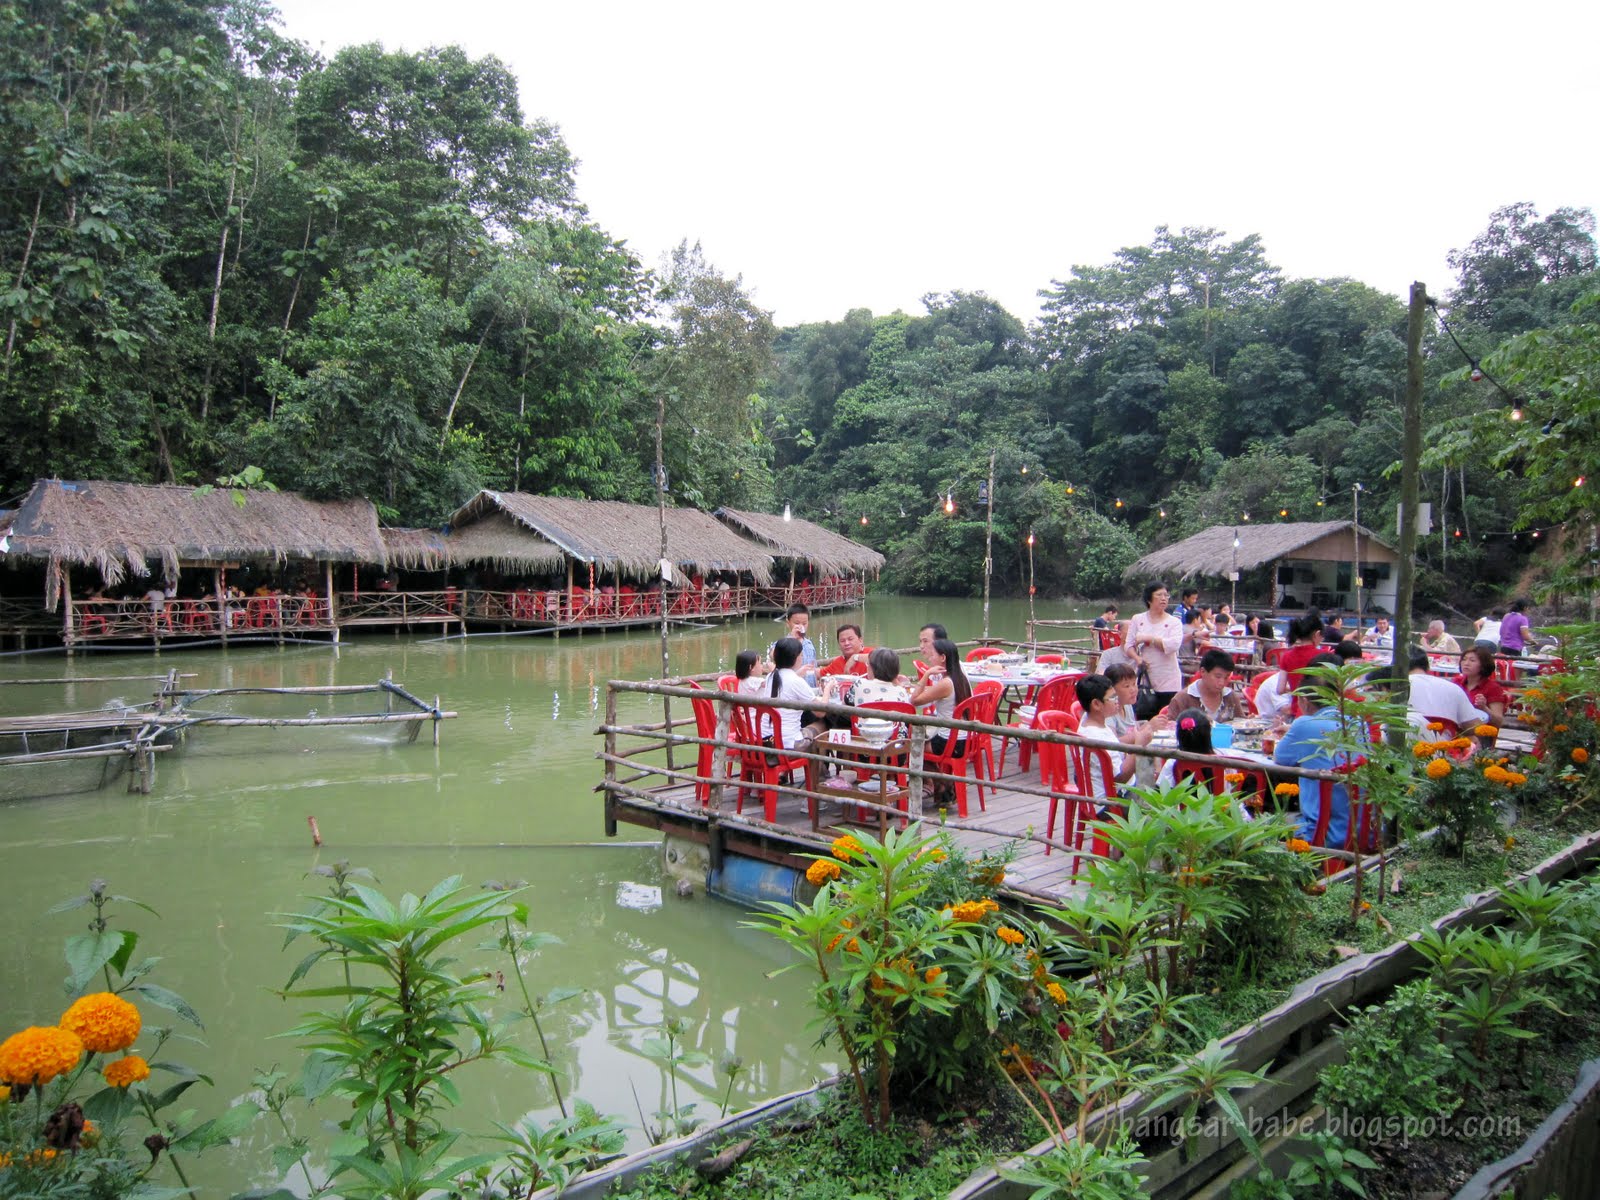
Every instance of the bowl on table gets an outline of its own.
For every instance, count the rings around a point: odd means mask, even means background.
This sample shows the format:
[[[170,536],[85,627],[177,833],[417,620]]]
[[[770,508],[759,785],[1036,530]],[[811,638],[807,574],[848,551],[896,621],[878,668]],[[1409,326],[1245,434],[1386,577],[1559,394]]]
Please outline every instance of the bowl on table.
[[[857,729],[862,739],[872,746],[880,747],[887,743],[892,735],[895,725],[893,720],[885,718],[861,718],[858,722]]]

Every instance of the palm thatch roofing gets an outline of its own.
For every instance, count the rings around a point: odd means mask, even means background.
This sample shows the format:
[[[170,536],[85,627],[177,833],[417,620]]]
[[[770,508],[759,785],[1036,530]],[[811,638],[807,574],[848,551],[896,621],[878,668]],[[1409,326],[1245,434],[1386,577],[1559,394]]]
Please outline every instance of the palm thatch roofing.
[[[386,558],[390,567],[406,571],[433,572],[444,570],[449,566],[443,535],[434,529],[382,527],[379,532],[385,547]]]
[[[1315,550],[1315,558],[1330,558],[1317,543],[1327,541],[1342,542],[1334,558],[1347,561],[1354,556],[1352,525],[1349,519],[1323,522],[1292,522],[1260,525],[1214,526],[1142,557],[1124,572],[1124,579],[1189,579],[1205,577],[1224,577],[1236,567],[1242,572]],[[1363,559],[1367,561],[1394,562],[1399,558],[1393,548],[1364,527],[1360,529]],[[1240,544],[1236,551],[1233,544],[1236,536]]]
[[[368,500],[316,501],[288,492],[249,491],[239,499],[230,488],[201,491],[189,486],[53,480],[38,480],[15,513],[0,546],[0,556],[45,561],[52,566],[79,565],[96,569],[107,586],[115,586],[127,576],[145,577],[151,561],[160,560],[164,578],[175,581],[182,563],[245,560],[283,562],[291,559],[386,564],[374,506]],[[58,571],[47,571],[46,603],[55,608]]]
[[[503,512],[492,512],[459,528],[454,528],[442,539],[444,551],[451,566],[488,566],[510,575],[539,574],[561,570],[566,557],[560,547],[534,533]]]
[[[473,524],[499,512],[577,561],[646,578],[656,576],[662,556],[657,508],[651,506],[484,490],[451,516],[449,540],[460,536]],[[691,570],[748,572],[762,585],[771,581],[772,557],[765,549],[742,537],[706,513],[693,509],[670,507],[666,509],[667,559],[678,567]]]
[[[717,510],[715,515],[732,528],[768,548],[775,557],[807,562],[817,574],[845,575],[855,573],[877,575],[886,561],[881,553],[807,520],[733,509],[725,506]]]

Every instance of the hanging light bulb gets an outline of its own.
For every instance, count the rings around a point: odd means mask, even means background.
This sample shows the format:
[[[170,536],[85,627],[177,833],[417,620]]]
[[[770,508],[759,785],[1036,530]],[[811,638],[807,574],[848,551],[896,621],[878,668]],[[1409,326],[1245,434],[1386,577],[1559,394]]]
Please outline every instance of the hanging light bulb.
[[[1165,519],[1167,515],[1166,511],[1163,507],[1158,513],[1159,518]]]
[[[899,508],[899,515],[902,519],[907,516],[902,503]]]
[[[1068,496],[1074,494],[1074,487],[1070,483],[1066,485],[1065,491]]]
[[[953,492],[948,492],[944,504],[944,510],[947,515],[953,514],[955,508],[953,498]]]
[[[1242,543],[1236,531],[1232,543],[1232,547],[1236,550],[1240,548]]]
[[[1456,528],[1453,535],[1457,538],[1461,538],[1463,536],[1463,532],[1460,528]]]
[[[1243,514],[1243,519],[1246,523],[1250,521],[1250,514],[1247,512]]]
[[[1580,487],[1584,484],[1586,478],[1582,475],[1575,478],[1573,485],[1575,488]]]
[[[1536,539],[1540,537],[1540,530],[1536,529],[1532,531],[1532,537]]]
[[[860,523],[863,527],[867,526],[869,522],[867,516],[864,512],[860,519]]]
[[[1035,545],[1035,536],[1033,531],[1031,528],[1027,537],[1027,544],[1031,547]]]
[[[787,503],[786,503],[783,511],[782,518],[786,523],[792,520],[791,506]]]
[[[1513,405],[1510,415],[1510,419],[1515,422],[1520,422],[1524,417],[1524,411],[1520,401]]]
[[[1028,466],[1025,464],[1023,464],[1020,469],[1020,473],[1024,475],[1028,474]]]
[[[1286,518],[1288,516],[1288,512],[1286,508],[1281,508],[1279,513],[1280,517]]]
[[[1481,382],[1484,378],[1484,373],[1475,362],[1470,372],[1470,379],[1474,382]]]
[[[1324,502],[1321,498],[1316,501],[1316,507],[1324,507]]]

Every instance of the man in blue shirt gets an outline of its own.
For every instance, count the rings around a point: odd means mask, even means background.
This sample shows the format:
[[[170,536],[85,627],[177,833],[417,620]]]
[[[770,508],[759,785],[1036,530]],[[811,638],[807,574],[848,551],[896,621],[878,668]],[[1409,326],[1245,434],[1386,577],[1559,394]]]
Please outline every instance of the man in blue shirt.
[[[1325,742],[1339,730],[1339,698],[1337,686],[1322,679],[1308,679],[1299,692],[1301,706],[1308,711],[1294,720],[1276,746],[1273,759],[1277,764],[1321,770],[1334,770],[1359,759],[1348,751],[1331,752]],[[1322,793],[1325,785],[1322,781],[1302,780],[1300,784],[1300,819],[1297,832],[1302,839],[1331,848],[1345,848],[1349,827],[1349,794],[1346,785],[1339,783],[1331,786],[1330,817],[1324,841],[1316,843],[1314,836],[1320,814]],[[1339,667],[1342,661],[1335,655],[1323,654],[1311,660],[1307,667]],[[1347,725],[1365,741],[1365,725],[1347,717]]]
[[[1176,616],[1181,624],[1187,624],[1187,614],[1198,605],[1198,599],[1199,593],[1198,589],[1186,588],[1181,592],[1180,602],[1170,610],[1171,614]]]

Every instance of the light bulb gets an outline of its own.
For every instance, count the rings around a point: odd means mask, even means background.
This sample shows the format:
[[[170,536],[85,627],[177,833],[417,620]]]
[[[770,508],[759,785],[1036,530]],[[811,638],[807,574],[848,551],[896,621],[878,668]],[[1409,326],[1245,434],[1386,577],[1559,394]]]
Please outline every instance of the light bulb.
[[[953,500],[953,492],[947,492],[947,496],[944,505],[944,510],[947,515],[953,514],[955,508]]]
[[[1243,513],[1243,520],[1248,523],[1251,519],[1248,513]]]
[[[1026,475],[1028,472],[1028,468],[1025,463],[1020,470],[1022,474]]]
[[[788,522],[792,520],[791,506],[786,502],[782,516],[784,521]]]
[[[1027,544],[1031,547],[1035,545],[1035,535],[1031,529],[1027,537]]]
[[[1066,494],[1070,495],[1074,494],[1074,487],[1070,484],[1068,484],[1065,489]]]
[[[1324,507],[1324,501],[1320,499],[1316,502],[1316,507]]]
[[[1574,487],[1581,487],[1585,481],[1585,477],[1581,475],[1576,477],[1573,484]]]
[[[1165,512],[1164,508],[1159,510],[1158,516],[1163,519],[1167,516],[1166,510]]]
[[[1287,508],[1282,508],[1284,509],[1280,509],[1280,517],[1287,517],[1288,515]]]
[[[1118,498],[1115,502],[1115,507],[1119,509],[1123,507],[1123,503],[1122,499]]]
[[[860,524],[864,527],[868,525],[868,518],[866,514],[862,514],[860,520]]]
[[[1515,422],[1523,420],[1524,416],[1524,411],[1519,403],[1512,408],[1510,415],[1510,419]]]

